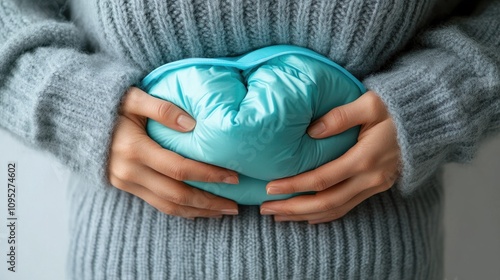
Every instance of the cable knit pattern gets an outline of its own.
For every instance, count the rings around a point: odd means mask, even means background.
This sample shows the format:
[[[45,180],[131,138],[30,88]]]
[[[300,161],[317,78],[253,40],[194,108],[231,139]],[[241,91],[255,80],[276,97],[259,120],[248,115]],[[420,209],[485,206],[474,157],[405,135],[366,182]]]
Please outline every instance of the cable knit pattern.
[[[68,278],[79,279],[443,279],[442,187],[439,169],[447,161],[465,162],[471,159],[482,139],[500,131],[500,0],[465,2],[464,8],[455,0],[396,1],[392,0],[216,0],[212,1],[192,0],[68,0],[0,0],[0,126],[28,144],[50,152],[82,177],[75,177],[69,191],[71,245],[68,254]],[[365,201],[344,217],[331,223],[316,225],[292,222],[276,223],[269,217],[260,216],[257,207],[241,207],[239,215],[218,220],[198,219],[192,221],[162,214],[143,201],[108,184],[106,172],[109,145],[121,98],[128,87],[136,83],[150,71],[164,63],[188,57],[213,57],[237,55],[272,44],[291,44],[306,47],[325,55],[345,67],[381,96],[396,123],[399,143],[402,150],[402,175],[396,186]],[[456,17],[465,11],[474,13],[470,16]]]

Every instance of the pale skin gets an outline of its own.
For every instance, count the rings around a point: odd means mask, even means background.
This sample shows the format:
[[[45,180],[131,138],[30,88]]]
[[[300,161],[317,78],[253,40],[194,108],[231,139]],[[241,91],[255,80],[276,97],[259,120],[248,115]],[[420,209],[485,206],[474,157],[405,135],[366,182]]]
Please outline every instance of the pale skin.
[[[138,88],[132,87],[125,94],[118,122],[115,129],[111,145],[108,171],[110,183],[117,188],[130,193],[142,199],[163,213],[192,219],[196,217],[221,217],[225,214],[238,214],[237,203],[200,190],[180,182],[186,180],[214,182],[238,183],[237,173],[232,171],[211,165],[187,159],[171,151],[162,148],[147,135],[145,130],[147,118],[151,118],[173,129],[183,132],[191,131],[196,124],[189,115],[171,103],[152,97]]]
[[[295,176],[269,182],[266,188],[268,194],[279,194],[310,191],[316,191],[316,194],[299,196],[281,201],[265,202],[261,207],[261,215],[274,215],[274,221],[307,221],[312,224],[329,222],[342,217],[366,199],[376,194],[387,190],[392,187],[398,175],[400,152],[396,136],[395,126],[383,103],[374,91],[368,91],[352,103],[332,109],[331,111],[310,125],[307,132],[313,138],[323,138],[338,134],[354,126],[361,125],[358,142],[341,157],[315,169]]]
[[[265,202],[261,207],[261,215],[274,215],[274,221],[306,221],[312,224],[329,222],[340,218],[369,197],[389,189],[397,179],[400,153],[394,124],[384,105],[374,91],[368,91],[355,101],[346,105],[335,108],[316,121],[308,128],[307,133],[313,138],[325,138],[339,133],[359,124],[361,128],[357,143],[341,157],[315,169],[292,177],[271,181],[266,187],[268,194],[278,194],[311,191],[315,191],[315,195],[304,195],[280,201]],[[146,134],[145,127],[147,118],[151,118],[173,129],[183,132],[192,131],[196,122],[185,112],[169,102],[155,98],[132,86],[125,95],[118,123],[115,129],[111,146],[108,172],[111,184],[142,199],[163,213],[192,219],[198,217],[219,218],[223,215],[236,215],[239,211],[236,203],[190,186],[180,181],[190,180],[195,181],[238,183],[237,172],[187,159],[171,151],[162,148]]]

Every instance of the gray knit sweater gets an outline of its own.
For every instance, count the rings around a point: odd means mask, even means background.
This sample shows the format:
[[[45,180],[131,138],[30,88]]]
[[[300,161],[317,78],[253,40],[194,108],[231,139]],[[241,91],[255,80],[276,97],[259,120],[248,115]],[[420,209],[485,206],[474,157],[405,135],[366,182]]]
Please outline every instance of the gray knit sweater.
[[[473,157],[481,140],[500,129],[500,1],[470,1],[466,6],[450,0],[403,1],[389,0],[212,0],[78,0],[68,2],[61,0],[0,0],[0,126],[18,137],[20,141],[50,152],[83,178],[74,181],[70,189],[71,244],[68,256],[68,278],[77,279],[443,279],[442,187],[439,179],[440,167],[448,161],[467,162]],[[365,201],[341,219],[325,224],[314,225],[298,222],[274,223],[271,217],[259,216],[258,207],[241,207],[239,216],[220,219],[197,219],[193,221],[163,214],[140,199],[110,186],[106,178],[106,167],[110,140],[121,99],[126,89],[156,67],[170,61],[193,56],[211,57],[241,54],[260,47],[275,44],[292,44],[307,47],[327,56],[345,67],[381,96],[396,123],[399,144],[402,151],[402,174],[394,187]]]

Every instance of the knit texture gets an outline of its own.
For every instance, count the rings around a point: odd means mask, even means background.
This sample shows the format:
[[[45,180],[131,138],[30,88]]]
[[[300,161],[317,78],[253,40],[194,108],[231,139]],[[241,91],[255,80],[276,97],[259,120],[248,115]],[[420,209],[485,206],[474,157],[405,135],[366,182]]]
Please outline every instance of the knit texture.
[[[285,280],[322,279],[373,279],[380,280],[395,279],[444,279],[442,268],[443,262],[442,188],[439,181],[428,181],[426,193],[405,200],[396,189],[370,198],[341,219],[326,224],[310,225],[304,222],[275,223],[270,216],[260,216],[258,206],[240,206],[240,214],[234,217],[225,215],[221,220],[198,218],[194,221],[163,214],[138,198],[113,188],[97,192],[88,187],[84,179],[74,178],[69,193],[71,202],[70,217],[71,240],[68,258],[68,267],[73,279],[172,279],[281,279]]]
[[[365,85],[379,94],[386,105],[397,126],[398,141],[402,151],[402,175],[398,184],[406,195],[421,186],[437,167],[446,162],[470,162],[475,154],[481,140],[500,130],[500,5],[498,1],[493,1],[490,5],[482,7],[468,19],[455,19],[442,26],[432,29],[418,37],[414,42],[410,53],[398,57],[388,69],[372,76],[364,81]]]
[[[208,1],[114,0],[65,1],[61,0],[0,0],[0,126],[30,145],[49,151],[85,179],[75,178],[69,192],[72,240],[68,258],[68,278],[75,279],[442,279],[442,187],[438,171],[445,162],[468,162],[483,138],[500,131],[500,1],[484,1],[462,9],[455,9],[459,1],[325,0],[247,0],[243,1],[221,0]],[[257,48],[276,44],[291,44],[309,48],[326,56],[342,65],[380,95],[394,119],[402,152],[401,163],[402,175],[392,189],[368,199],[338,221],[320,225],[293,222],[275,223],[268,217],[259,216],[257,207],[241,207],[239,215],[218,220],[198,219],[192,221],[160,213],[142,200],[108,185],[106,170],[109,146],[121,99],[126,89],[156,67],[171,61],[188,57],[212,57],[242,54]],[[463,10],[474,14],[457,17]]]
[[[51,152],[72,170],[86,173],[97,186],[104,186],[108,183],[106,172],[106,160],[112,132],[121,98],[126,89],[132,84],[140,81],[141,75],[140,71],[125,62],[100,53],[86,54],[87,42],[81,31],[72,23],[63,21],[58,12],[57,5],[35,1],[1,1],[0,12],[0,61],[0,127],[7,129],[24,142]],[[56,10],[48,10],[49,6]]]

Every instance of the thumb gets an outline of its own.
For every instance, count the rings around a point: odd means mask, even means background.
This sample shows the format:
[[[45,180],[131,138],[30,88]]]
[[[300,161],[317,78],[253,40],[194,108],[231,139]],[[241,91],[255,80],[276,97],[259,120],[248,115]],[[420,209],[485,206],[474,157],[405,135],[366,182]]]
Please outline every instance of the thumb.
[[[148,94],[140,89],[132,86],[127,92],[124,100],[122,110],[126,113],[130,113],[146,117],[154,120],[170,128],[181,132],[185,132],[193,130],[197,122],[186,112],[172,103],[152,96]]]
[[[341,133],[355,126],[367,123],[371,120],[370,115],[375,112],[372,107],[374,103],[372,99],[374,99],[372,92],[367,92],[355,101],[335,108],[331,110],[323,116],[311,124],[306,132],[313,138],[324,138]]]

